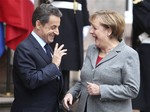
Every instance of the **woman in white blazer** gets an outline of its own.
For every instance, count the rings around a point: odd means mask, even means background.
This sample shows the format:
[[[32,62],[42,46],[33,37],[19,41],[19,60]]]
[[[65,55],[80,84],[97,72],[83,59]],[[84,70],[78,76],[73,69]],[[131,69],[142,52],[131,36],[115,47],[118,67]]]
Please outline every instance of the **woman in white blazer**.
[[[126,45],[122,38],[124,30],[125,24],[123,17],[119,14],[117,12],[104,10],[106,11],[100,11],[96,12],[90,17],[91,27],[90,32],[95,40],[95,44],[90,46],[87,51],[86,57],[81,71],[81,81],[77,82],[68,92],[64,98],[64,105],[66,109],[69,109],[69,105],[72,105],[74,99],[79,95],[79,100],[77,110],[77,112],[132,112],[132,108],[131,99],[136,97],[138,95],[140,83],[140,79],[139,58],[137,52],[130,47]]]

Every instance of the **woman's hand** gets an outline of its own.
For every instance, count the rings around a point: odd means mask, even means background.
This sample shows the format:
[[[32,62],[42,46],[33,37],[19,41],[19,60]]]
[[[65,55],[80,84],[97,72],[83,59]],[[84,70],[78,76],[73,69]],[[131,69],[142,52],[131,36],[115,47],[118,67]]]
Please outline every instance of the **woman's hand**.
[[[68,93],[67,93],[64,98],[63,101],[63,106],[68,110],[70,110],[70,107],[68,106],[72,105],[73,99],[73,98],[72,94]]]
[[[87,82],[87,90],[90,96],[91,95],[100,95],[100,89],[99,85],[93,83]]]

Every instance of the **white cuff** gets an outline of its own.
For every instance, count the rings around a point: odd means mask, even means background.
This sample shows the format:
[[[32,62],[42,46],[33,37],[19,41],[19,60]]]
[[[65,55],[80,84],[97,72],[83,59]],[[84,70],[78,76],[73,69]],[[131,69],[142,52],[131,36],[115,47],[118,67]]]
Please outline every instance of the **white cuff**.
[[[90,28],[89,24],[88,26],[84,26],[83,29],[83,38],[87,37],[88,34],[90,29]]]

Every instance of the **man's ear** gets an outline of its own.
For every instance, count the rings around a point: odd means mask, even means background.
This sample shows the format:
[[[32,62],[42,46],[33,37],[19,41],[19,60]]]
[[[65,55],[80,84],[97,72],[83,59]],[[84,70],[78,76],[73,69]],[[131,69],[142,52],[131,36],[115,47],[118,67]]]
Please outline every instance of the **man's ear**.
[[[41,27],[41,23],[38,19],[36,22],[36,27],[39,31]]]

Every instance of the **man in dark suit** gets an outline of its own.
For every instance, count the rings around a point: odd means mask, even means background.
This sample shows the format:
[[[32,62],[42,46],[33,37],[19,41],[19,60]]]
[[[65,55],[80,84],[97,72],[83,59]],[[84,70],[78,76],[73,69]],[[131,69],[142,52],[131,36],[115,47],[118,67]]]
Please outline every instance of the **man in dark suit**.
[[[14,101],[12,105],[11,112],[58,112],[59,98],[62,88],[63,81],[61,71],[60,73],[59,67],[63,55],[66,55],[66,49],[63,49],[64,45],[59,46],[58,44],[55,45],[54,52],[52,51],[50,46],[49,43],[52,43],[54,39],[55,35],[59,34],[60,18],[63,14],[56,8],[49,4],[41,4],[40,6],[36,8],[33,14],[32,19],[32,23],[34,27],[33,31],[31,33],[17,48],[14,55],[13,71],[14,91]]]

